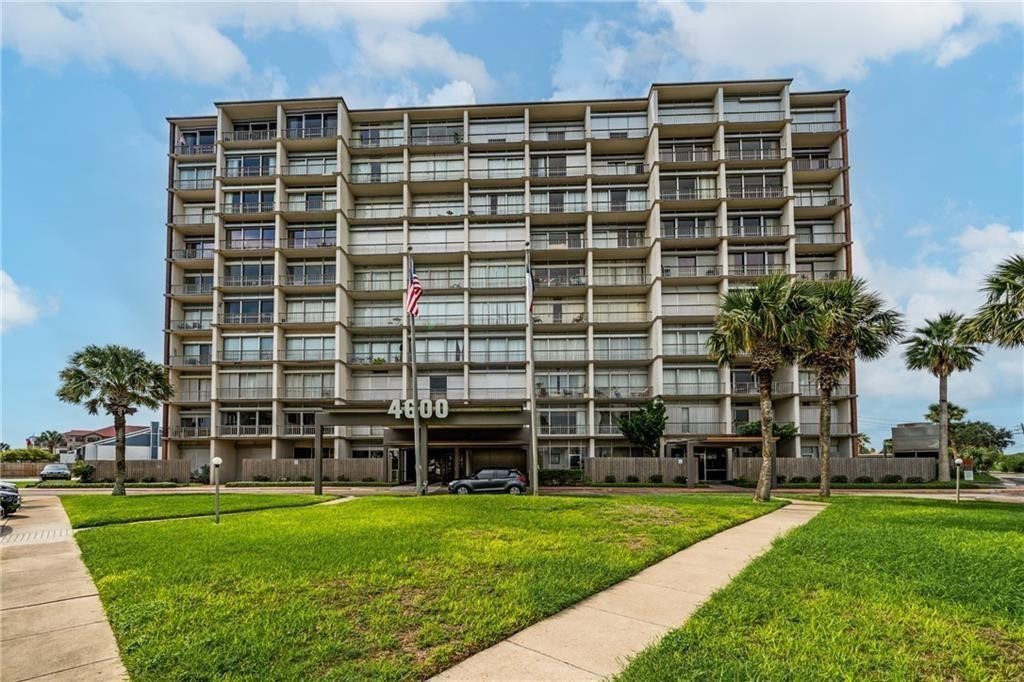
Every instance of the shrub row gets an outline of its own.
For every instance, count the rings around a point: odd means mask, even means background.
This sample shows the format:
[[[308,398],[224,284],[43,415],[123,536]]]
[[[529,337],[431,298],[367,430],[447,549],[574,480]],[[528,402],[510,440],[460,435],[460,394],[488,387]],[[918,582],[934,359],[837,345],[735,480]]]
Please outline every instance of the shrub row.
[[[40,488],[112,488],[114,483],[113,479],[104,479],[101,481],[91,482],[69,481],[55,481],[57,480],[39,482],[35,487]],[[173,481],[165,481],[161,482],[149,481],[140,482],[133,480],[126,480],[125,487],[152,488],[169,488],[182,487],[183,484]]]
[[[5,462],[56,462],[59,458],[57,454],[48,451],[40,448],[28,447],[30,448],[19,448],[6,450],[0,453],[0,461]]]
[[[648,477],[646,482],[654,484],[660,484],[664,483],[662,474],[653,474]],[[682,485],[686,483],[686,476],[676,476],[672,479],[672,483],[679,485]],[[641,483],[639,477],[632,475],[630,475],[625,478],[625,483]],[[606,483],[612,484],[617,482],[615,475],[607,475],[604,479],[605,484]]]
[[[235,481],[224,483],[225,487],[284,487],[313,486],[312,480],[280,480],[275,481],[263,480],[254,480],[252,481]],[[391,483],[375,481],[373,478],[366,478],[359,482],[342,480],[343,477],[338,479],[337,483],[343,483],[348,486],[391,486]],[[324,477],[324,483],[330,483],[334,481],[329,477]],[[308,479],[308,477],[301,478]]]

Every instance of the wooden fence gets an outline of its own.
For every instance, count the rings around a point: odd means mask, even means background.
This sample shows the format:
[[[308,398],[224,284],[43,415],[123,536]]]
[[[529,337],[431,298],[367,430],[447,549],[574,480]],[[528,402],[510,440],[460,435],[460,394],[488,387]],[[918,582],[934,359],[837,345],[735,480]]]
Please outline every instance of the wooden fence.
[[[190,476],[189,461],[185,460],[126,460],[126,479],[141,482],[145,479],[151,478],[157,481],[174,481],[188,484]],[[95,469],[92,478],[95,482],[107,479],[113,480],[116,476],[116,463],[112,460],[87,460]]]
[[[608,476],[614,476],[616,482],[625,482],[629,476],[634,476],[641,482],[649,482],[652,475],[660,475],[664,483],[671,483],[675,477],[686,477],[686,459],[681,464],[676,458],[616,457],[584,458],[584,479],[598,484],[605,481]]]
[[[344,459],[323,459],[323,474],[325,478],[334,481],[342,480],[357,481],[371,480],[377,482],[387,482],[389,471],[387,458],[344,458]],[[314,459],[242,459],[242,481],[253,481],[255,476],[267,477],[270,481],[286,480],[299,480],[301,476],[312,479]]]
[[[886,475],[899,475],[904,481],[909,477],[918,477],[926,481],[936,480],[937,476],[937,460],[924,458],[867,458],[863,457],[845,458],[832,457],[830,461],[831,476],[843,475],[852,483],[856,477],[869,476],[875,482],[880,482]],[[777,474],[788,479],[799,476],[810,480],[820,474],[820,461],[815,458],[777,458]],[[758,478],[761,462],[760,457],[738,457],[733,459],[732,478],[754,481]]]
[[[44,466],[51,462],[2,462],[0,465],[0,478],[34,478],[38,476]]]

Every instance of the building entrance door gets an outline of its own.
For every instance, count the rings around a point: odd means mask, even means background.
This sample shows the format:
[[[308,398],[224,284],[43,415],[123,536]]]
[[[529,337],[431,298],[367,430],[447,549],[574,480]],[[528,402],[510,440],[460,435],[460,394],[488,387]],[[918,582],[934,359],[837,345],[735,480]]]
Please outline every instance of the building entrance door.
[[[427,478],[430,483],[438,482],[447,483],[455,478],[455,448],[431,448],[428,453],[428,465],[427,469],[428,473]]]
[[[698,480],[701,482],[715,481],[719,482],[727,480],[727,458],[726,451],[721,448],[695,448],[694,453],[698,460]]]

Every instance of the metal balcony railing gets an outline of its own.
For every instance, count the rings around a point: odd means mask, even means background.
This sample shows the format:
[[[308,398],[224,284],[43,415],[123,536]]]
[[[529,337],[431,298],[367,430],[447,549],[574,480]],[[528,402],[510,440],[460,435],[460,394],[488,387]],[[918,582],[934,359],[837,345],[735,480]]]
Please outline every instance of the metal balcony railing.
[[[250,130],[224,131],[222,134],[222,140],[226,142],[266,141],[277,138],[277,129],[270,129],[268,130]]]
[[[288,139],[309,139],[335,137],[339,134],[336,126],[327,126],[325,127],[313,127],[289,128],[285,130],[285,137]]]
[[[421,218],[450,217],[463,215],[467,212],[464,205],[461,201],[456,203],[440,203],[414,204],[411,210],[410,217]]]
[[[180,284],[171,286],[171,293],[175,295],[207,295],[212,294],[213,286],[211,281],[204,281],[206,282],[188,283]]]
[[[178,190],[212,190],[214,186],[214,180],[211,178],[207,179],[188,179],[175,181],[174,188]]]
[[[366,292],[375,291],[389,291],[404,290],[406,283],[401,273],[396,273],[386,278],[381,278],[377,277],[354,280],[349,283],[349,290],[354,291]],[[426,288],[432,288],[423,283],[423,277],[421,276],[421,284]]]
[[[520,363],[526,361],[526,352],[524,348],[521,350],[471,352],[469,358],[469,362],[482,364],[495,363]]]
[[[350,244],[346,249],[350,254],[355,255],[382,254],[391,253],[400,253],[404,251],[403,244],[400,242],[374,243]]]
[[[564,310],[557,312],[546,310],[539,310],[535,309],[532,314],[532,319],[535,324],[586,324],[588,319],[585,311],[577,310]]]
[[[175,402],[195,403],[198,402],[209,402],[211,399],[211,391],[208,389],[197,389],[195,390],[181,390],[176,393],[174,397]]]
[[[832,132],[837,132],[841,130],[841,125],[839,121],[818,121],[816,122],[794,122],[792,125],[792,132],[796,134],[806,134]]]
[[[258,213],[273,212],[275,208],[273,200],[263,202],[227,202],[222,204],[221,209],[225,215],[232,215]]]
[[[573,199],[567,198],[563,200],[553,200],[543,195],[535,195],[534,199],[531,203],[531,212],[541,214],[557,214],[578,212],[582,212],[586,210],[586,200],[582,198]]]
[[[820,435],[820,423],[816,422],[801,422],[799,428],[801,436],[816,436]],[[841,435],[851,435],[851,424],[843,422],[832,422],[830,428],[830,432],[832,436]]]
[[[538,179],[547,178],[581,177],[586,175],[586,164],[572,164],[570,165],[532,165],[530,171],[529,177]]]
[[[708,356],[709,352],[705,343],[682,343],[680,344],[665,344],[663,347],[663,354],[669,356],[700,357]]]
[[[472,129],[468,137],[471,144],[487,144],[518,143],[524,141],[526,135],[522,132],[472,132]]]
[[[348,324],[350,327],[363,328],[402,326],[403,322],[404,313],[390,313],[373,314],[363,314],[348,318]]]
[[[586,237],[584,233],[580,232],[541,232],[531,235],[531,250],[538,250],[563,249],[577,249],[584,248]]]
[[[470,288],[521,288],[525,286],[525,275],[515,275],[511,276],[499,275],[470,275]]]
[[[420,271],[419,275],[421,283],[425,289],[429,290],[446,289],[461,289],[463,286],[463,273],[441,273],[426,271]],[[405,289],[406,283],[403,278],[396,283],[396,288]]]
[[[831,207],[837,207],[845,204],[845,197],[840,194],[830,195],[804,194],[798,192],[795,197],[795,207],[800,208]]]
[[[608,349],[595,348],[594,353],[594,359],[600,361],[619,361],[650,360],[652,355],[650,350],[646,348]]]
[[[471,231],[471,240],[469,246],[469,250],[478,252],[487,251],[524,251],[525,245],[523,240],[483,240],[473,239],[473,234]]]
[[[516,168],[470,168],[469,175],[470,179],[516,179],[523,178],[525,174],[524,168],[520,167]]]
[[[718,277],[722,275],[722,267],[718,265],[672,266],[668,266],[662,265],[662,277],[690,278],[701,277]]]
[[[758,277],[781,273],[785,273],[789,271],[789,266],[786,264],[765,264],[763,265],[730,265],[729,270],[729,276],[734,277]]]
[[[401,394],[401,389],[391,389],[390,388],[359,388],[349,389],[344,396],[346,400],[355,401],[369,401],[382,402],[389,401],[397,395]]]
[[[170,437],[180,439],[207,438],[211,435],[211,431],[209,427],[179,426],[170,428]]]
[[[221,319],[221,324],[271,324],[274,320],[274,315],[270,312],[262,313],[223,313]]]
[[[215,144],[186,144],[184,145],[174,145],[174,151],[175,155],[186,156],[211,155],[215,153]]]
[[[653,386],[599,386],[594,389],[595,398],[616,400],[621,399],[649,399],[653,394]]]
[[[845,164],[843,158],[795,158],[793,161],[793,170],[798,171],[834,170],[843,168]]]
[[[170,321],[170,329],[173,331],[203,331],[211,329],[211,319],[181,319]]]
[[[595,197],[592,202],[592,210],[598,212],[622,212],[645,211],[650,207],[650,202],[646,199],[630,199],[626,200],[599,198]]]
[[[547,424],[541,423],[539,426],[539,435],[585,435],[589,432],[586,424]]]
[[[718,314],[719,308],[718,304],[671,304],[662,306],[662,315],[669,317],[708,316],[714,316]]]
[[[535,142],[552,142],[575,141],[580,141],[585,138],[585,134],[582,128],[576,129],[555,130],[543,129],[531,129],[529,139]]]
[[[587,388],[582,386],[576,387],[566,387],[537,385],[534,392],[536,397],[541,398],[582,398],[586,396]]]
[[[272,274],[271,276],[226,276],[222,278],[220,286],[225,287],[268,287],[273,285],[274,281]]]
[[[818,281],[831,281],[845,279],[847,272],[843,269],[835,268],[825,270],[817,269],[813,271],[798,271],[796,275],[798,279]]]
[[[275,173],[275,166],[271,165],[262,165],[258,166],[229,166],[224,169],[224,177],[229,178],[262,177],[270,176]]]
[[[286,164],[283,168],[283,174],[290,176],[321,176],[332,175],[338,172],[338,166],[336,161],[332,160],[328,161],[309,161]]]
[[[347,360],[348,364],[365,365],[373,365],[394,364],[402,362],[402,355],[400,350],[383,353],[350,353]]]
[[[583,349],[562,349],[558,350],[535,350],[533,356],[535,361],[544,362],[577,361],[576,362],[587,360],[587,352]]]
[[[846,242],[846,233],[837,231],[833,232],[806,232],[799,230],[796,233],[796,245],[807,245],[818,244],[822,245],[835,244],[840,244]]]
[[[734,199],[766,199],[781,198],[786,195],[783,187],[757,187],[731,188],[727,186],[726,191],[727,198]]]
[[[222,387],[218,388],[218,399],[249,399],[270,400],[272,397],[272,389],[269,386],[265,387]]]
[[[209,367],[211,364],[211,355],[169,355],[169,364],[173,367]]]
[[[719,237],[722,233],[722,226],[711,225],[709,226],[696,226],[692,227],[666,226],[662,226],[661,236],[666,239],[709,239]]]
[[[214,246],[211,244],[207,246],[172,250],[171,255],[174,260],[209,260],[213,258],[214,254]]]
[[[682,396],[697,395],[716,395],[725,393],[724,386],[719,382],[670,382],[663,385],[663,395],[678,395]]]
[[[596,323],[638,323],[650,321],[650,313],[646,311],[595,311],[593,321]]]
[[[755,381],[747,382],[742,382],[732,381],[730,393],[736,395],[759,395],[759,383]],[[772,382],[771,389],[773,395],[780,395],[793,393],[793,382]]]
[[[691,188],[671,190],[662,190],[660,194],[661,201],[687,201],[710,200],[718,199],[719,195],[717,187],[712,188]]]
[[[349,179],[352,184],[377,184],[401,182],[404,178],[404,171],[369,171],[367,172],[354,172],[350,174]]]
[[[333,386],[310,387],[306,386],[300,387],[286,387],[283,388],[283,397],[293,399],[318,399],[333,398],[335,392]]]
[[[415,360],[419,363],[430,364],[459,363],[463,362],[466,354],[462,351],[450,350],[448,351],[417,351]]]
[[[773,111],[725,112],[724,117],[725,121],[730,123],[745,122],[757,122],[780,121],[785,118],[785,112],[781,110],[775,110]]]
[[[687,421],[685,422],[668,422],[666,426],[665,432],[671,434],[707,434],[712,435],[729,433],[728,424],[724,422],[699,422]]]
[[[501,204],[479,203],[471,203],[468,214],[472,216],[485,216],[516,215],[524,213],[524,203],[520,200]]]
[[[649,243],[646,235],[642,232],[620,232],[618,233],[595,233],[593,237],[593,247],[598,249],[603,248],[607,249],[626,248],[637,248],[646,247]]]
[[[724,156],[725,160],[778,160],[785,157],[785,151],[779,148],[739,149],[726,147]]]
[[[222,241],[221,248],[225,250],[261,250],[272,249],[276,246],[274,238],[232,238]]]
[[[208,224],[212,225],[214,221],[213,211],[200,214],[173,214],[171,220],[172,224],[179,225],[203,225]]]
[[[591,169],[591,173],[596,176],[616,176],[643,175],[649,173],[649,168],[645,162],[605,163],[597,162],[592,164]]]
[[[369,220],[398,218],[402,216],[405,210],[403,206],[390,204],[388,205],[356,204],[354,209],[353,216],[354,219],[360,219]]]
[[[436,133],[432,134],[417,134],[418,130],[413,128],[410,142],[410,146],[427,146],[450,145],[463,144],[463,132]]]
[[[659,149],[659,161],[667,163],[685,163],[706,162],[716,160],[717,156],[714,150],[710,147],[699,147],[678,149],[669,143]]]
[[[281,210],[293,212],[312,212],[333,211],[337,210],[338,202],[333,199],[322,199],[318,198],[294,199],[288,200],[282,204]]]
[[[465,243],[460,240],[456,241],[434,242],[414,243],[409,245],[413,248],[414,253],[449,253],[461,251],[465,248]],[[411,237],[419,238],[419,235],[412,234]]]
[[[642,286],[650,283],[651,279],[649,273],[624,273],[606,272],[599,270],[595,270],[593,277],[593,284],[596,286]]]
[[[472,325],[521,325],[526,324],[526,318],[525,313],[513,313],[491,314],[471,313],[469,323]]]
[[[326,273],[288,273],[285,278],[285,284],[293,286],[315,286],[336,285],[336,276],[334,272]]]
[[[791,233],[788,226],[767,224],[765,225],[730,225],[728,228],[728,235],[732,238],[750,238],[773,237],[784,236]]]
[[[220,354],[219,360],[226,362],[246,362],[269,361],[273,360],[273,351],[268,348],[263,350],[222,350]]]
[[[332,361],[336,358],[334,349],[287,349],[278,353],[279,359],[283,361]]]
[[[646,137],[649,133],[649,129],[646,125],[642,127],[626,127],[620,128],[598,129],[591,131],[591,138],[595,140],[620,139],[637,139]]]
[[[568,287],[587,286],[587,281],[585,268],[581,267],[578,271],[572,272],[559,272],[551,273],[542,269],[533,271],[534,282],[537,287]]]
[[[264,425],[230,425],[222,424],[217,427],[217,432],[218,436],[231,437],[263,437],[272,435],[272,426],[268,424]]]
[[[816,397],[819,395],[817,385],[812,383],[800,383],[800,395],[808,397]],[[832,389],[832,398],[841,397],[848,397],[849,395],[850,388],[849,384],[838,384]]]
[[[336,321],[336,313],[333,310],[329,311],[320,311],[286,312],[281,317],[282,323],[303,324],[317,324],[332,323]]]
[[[485,387],[471,387],[469,390],[469,396],[470,400],[526,400],[526,387],[505,387],[499,388]]]
[[[323,236],[319,237],[305,236],[292,236],[285,240],[285,248],[301,249],[334,248],[337,244],[335,236]]]
[[[353,131],[353,136],[349,143],[352,148],[367,149],[400,147],[406,142],[403,130],[385,129],[377,129],[370,131],[363,131],[357,130]]]
[[[658,123],[666,125],[675,125],[698,124],[714,123],[718,121],[718,114],[713,112],[701,112],[685,113],[667,112],[658,111]]]
[[[410,181],[434,181],[457,180],[461,180],[465,177],[465,172],[463,168],[454,168],[450,169],[422,169],[410,171]]]

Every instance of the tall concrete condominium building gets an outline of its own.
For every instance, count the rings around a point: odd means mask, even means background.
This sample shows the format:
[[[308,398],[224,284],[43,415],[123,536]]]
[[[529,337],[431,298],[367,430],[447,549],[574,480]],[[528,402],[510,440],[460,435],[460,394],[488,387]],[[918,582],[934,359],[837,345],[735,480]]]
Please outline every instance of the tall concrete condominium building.
[[[851,236],[845,91],[791,92],[789,79],[774,80],[652,85],[646,98],[352,110],[339,98],[217,103],[213,116],[169,118],[165,358],[177,394],[165,407],[164,457],[188,459],[197,467],[220,455],[227,480],[252,474],[247,461],[312,457],[314,416],[319,410],[349,415],[347,425],[333,427],[324,443],[325,458],[384,460],[391,480],[412,479],[412,425],[390,401],[412,397],[412,358],[404,301],[412,260],[424,290],[416,323],[417,398],[445,404],[425,422],[430,476],[443,479],[491,463],[528,467],[533,452],[542,468],[581,468],[591,458],[636,456],[617,428],[618,417],[659,395],[669,411],[662,456],[675,458],[683,442],[695,447],[703,480],[726,478],[732,458],[751,452],[750,423],[759,419],[756,381],[742,359],[727,368],[715,365],[705,348],[722,294],[773,272],[822,281],[850,276]],[[793,366],[780,372],[774,387],[776,419],[798,426],[799,435],[778,440],[780,457],[817,457],[817,408],[814,373]],[[856,428],[855,373],[840,389],[833,416],[834,454],[853,457]]]

